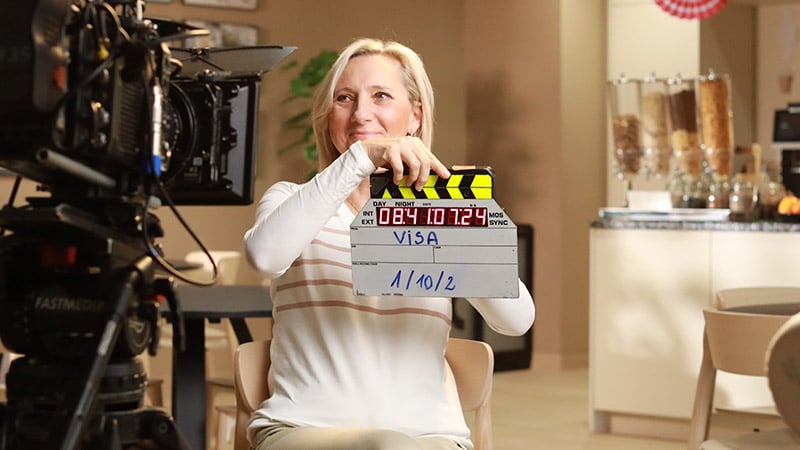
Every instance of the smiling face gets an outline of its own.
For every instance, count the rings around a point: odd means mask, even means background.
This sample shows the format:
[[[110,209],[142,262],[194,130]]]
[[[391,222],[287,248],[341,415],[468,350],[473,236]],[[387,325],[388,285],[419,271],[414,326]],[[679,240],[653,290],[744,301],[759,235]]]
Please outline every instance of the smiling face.
[[[357,141],[377,137],[400,137],[416,133],[420,126],[421,114],[421,107],[418,102],[411,103],[405,83],[400,63],[393,58],[381,55],[363,55],[352,58],[347,64],[334,90],[334,99],[332,108],[329,114],[329,131],[333,144],[341,154]]]

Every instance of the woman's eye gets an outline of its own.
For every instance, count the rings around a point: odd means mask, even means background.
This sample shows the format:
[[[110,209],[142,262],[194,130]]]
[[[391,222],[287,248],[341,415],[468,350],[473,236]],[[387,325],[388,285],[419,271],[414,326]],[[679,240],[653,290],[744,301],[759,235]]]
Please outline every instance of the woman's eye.
[[[388,93],[382,92],[378,92],[375,94],[375,98],[379,100],[386,100],[391,99],[391,97]]]
[[[348,102],[352,100],[352,98],[350,95],[344,94],[340,94],[335,97],[336,102]]]

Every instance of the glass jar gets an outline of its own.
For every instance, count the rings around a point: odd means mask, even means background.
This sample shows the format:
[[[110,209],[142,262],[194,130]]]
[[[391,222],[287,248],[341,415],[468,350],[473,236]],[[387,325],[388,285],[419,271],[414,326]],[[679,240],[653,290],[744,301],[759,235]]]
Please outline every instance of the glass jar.
[[[704,176],[693,176],[685,174],[677,173],[672,177],[668,186],[670,192],[673,208],[704,208],[708,207],[709,191],[709,184]]]
[[[755,220],[756,209],[756,205],[758,201],[758,189],[754,182],[747,180],[737,180],[733,182],[729,196],[729,205],[731,213],[731,219],[737,221],[750,221]]]
[[[709,187],[709,183],[705,176],[700,176],[696,177],[690,176],[687,183],[689,199],[688,204],[688,208],[706,208],[708,205]]]
[[[730,184],[727,180],[721,179],[723,180],[714,180],[709,183],[707,207],[710,208],[717,208],[724,209],[729,208],[730,188]]]
[[[689,201],[689,192],[683,175],[677,173],[672,176],[669,182],[667,188],[670,193],[672,206],[674,208],[684,208],[688,207]]]
[[[666,80],[658,78],[652,74],[641,83],[640,113],[641,117],[642,159],[641,165],[645,175],[665,176],[669,174],[670,168],[670,159],[672,148],[669,140],[668,101],[667,84]]]
[[[670,122],[670,140],[678,171],[693,176],[699,176],[703,171],[703,156],[701,151],[698,130],[695,84],[692,79],[683,79],[680,74],[668,80],[668,107]]]
[[[607,82],[607,95],[611,118],[611,122],[614,151],[615,171],[618,177],[628,179],[639,172],[642,152],[641,137],[640,101],[641,87],[640,80],[629,79],[622,75],[618,79]]]
[[[733,130],[730,77],[726,74],[717,74],[711,69],[708,74],[698,79],[698,107],[701,124],[701,143],[710,172],[717,178],[728,178],[731,174],[733,147]]]
[[[785,188],[781,181],[779,171],[768,163],[764,165],[761,175],[761,183],[759,187],[759,197],[758,202],[760,210],[760,219],[767,221],[778,221],[778,205],[786,194]]]

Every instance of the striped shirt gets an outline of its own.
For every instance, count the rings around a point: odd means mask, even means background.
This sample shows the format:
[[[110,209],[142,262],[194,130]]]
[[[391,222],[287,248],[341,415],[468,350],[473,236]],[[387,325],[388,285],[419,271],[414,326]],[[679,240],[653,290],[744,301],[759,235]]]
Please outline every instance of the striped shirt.
[[[349,225],[355,217],[343,201],[375,168],[358,143],[328,168],[304,185],[282,182],[271,187],[260,201],[255,225],[245,234],[245,249],[250,262],[270,278],[274,322],[269,381],[271,395],[254,414],[248,429],[251,439],[260,428],[280,423],[298,426],[335,427],[368,427],[397,430],[412,436],[448,436],[470,448],[469,433],[461,409],[454,380],[444,357],[451,324],[452,307],[450,298],[431,298],[355,296],[352,287]],[[533,322],[533,303],[524,285],[520,284],[521,298],[513,300],[470,299],[494,329],[509,334],[523,334]]]

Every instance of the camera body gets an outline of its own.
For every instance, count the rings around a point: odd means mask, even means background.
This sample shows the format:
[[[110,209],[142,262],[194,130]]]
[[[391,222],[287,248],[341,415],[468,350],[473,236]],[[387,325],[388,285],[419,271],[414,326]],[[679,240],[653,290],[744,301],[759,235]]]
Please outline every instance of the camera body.
[[[36,0],[0,3],[0,77],[7,81],[0,93],[0,166],[39,182],[61,197],[84,198],[88,196],[132,197],[151,185],[150,176],[159,178],[175,204],[211,205],[252,203],[258,105],[259,78],[268,67],[244,72],[211,65],[191,73],[184,65],[195,68],[194,60],[208,58],[208,50],[184,52],[185,62],[175,57],[166,43],[177,36],[160,36],[159,30],[164,23],[135,15],[145,2],[138,0]],[[266,50],[288,54],[292,48],[272,47]],[[115,8],[119,11],[115,16],[107,10]]]

